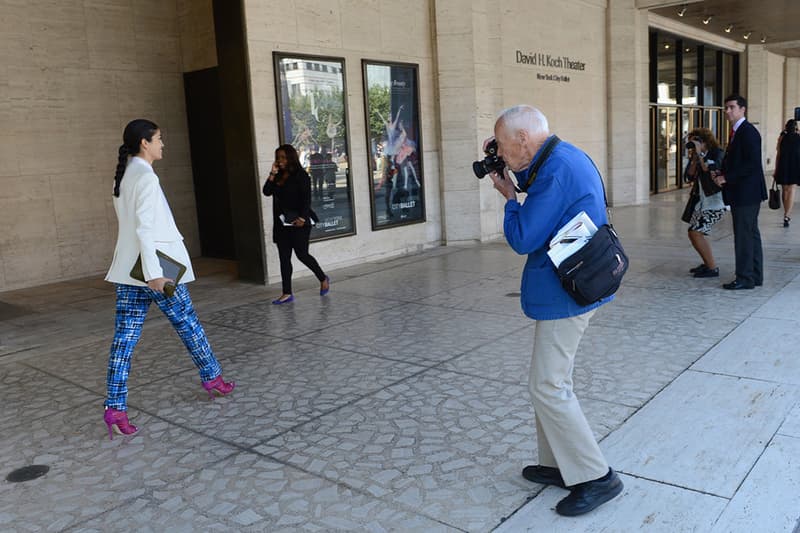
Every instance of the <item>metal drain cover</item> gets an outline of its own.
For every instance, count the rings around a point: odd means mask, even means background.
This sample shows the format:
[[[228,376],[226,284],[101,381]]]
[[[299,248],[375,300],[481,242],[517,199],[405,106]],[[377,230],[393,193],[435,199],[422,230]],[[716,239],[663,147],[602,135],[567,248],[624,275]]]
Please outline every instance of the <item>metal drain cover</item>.
[[[50,467],[46,465],[29,465],[12,471],[6,478],[7,481],[15,483],[29,481],[45,475],[49,471]]]

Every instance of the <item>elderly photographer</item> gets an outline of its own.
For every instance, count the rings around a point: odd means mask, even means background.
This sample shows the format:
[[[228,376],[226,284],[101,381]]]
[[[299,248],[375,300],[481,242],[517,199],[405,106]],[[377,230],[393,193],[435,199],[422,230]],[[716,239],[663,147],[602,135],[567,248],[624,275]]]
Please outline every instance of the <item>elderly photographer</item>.
[[[535,413],[539,464],[526,466],[521,474],[529,481],[566,488],[571,493],[556,504],[556,512],[567,517],[584,514],[617,496],[623,489],[622,481],[606,462],[572,389],[572,372],[577,348],[591,317],[597,308],[611,300],[613,296],[587,306],[580,306],[562,287],[547,253],[549,242],[559,229],[583,210],[598,227],[607,222],[603,189],[599,172],[586,154],[574,146],[550,135],[547,119],[538,109],[524,104],[501,111],[495,125],[496,154],[506,163],[501,175],[492,167],[490,175],[496,189],[508,200],[505,206],[504,233],[509,244],[517,253],[528,255],[521,281],[521,302],[524,313],[536,321],[529,381],[529,388]],[[522,204],[517,201],[517,188],[508,173],[510,169],[527,195]],[[551,143],[556,144],[535,175],[531,176],[536,164]],[[490,137],[484,144],[485,151],[492,142]]]

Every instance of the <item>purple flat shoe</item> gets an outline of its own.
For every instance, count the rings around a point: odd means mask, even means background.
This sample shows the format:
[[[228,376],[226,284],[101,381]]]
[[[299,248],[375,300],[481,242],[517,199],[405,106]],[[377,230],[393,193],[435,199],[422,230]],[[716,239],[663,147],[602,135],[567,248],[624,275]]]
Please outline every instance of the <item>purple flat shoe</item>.
[[[328,288],[322,289],[321,287],[320,292],[320,296],[324,296],[328,294],[330,290],[330,279],[326,274],[325,280],[328,284]]]
[[[294,301],[294,297],[293,295],[289,295],[289,297],[285,299],[281,300],[280,298],[273,300],[272,303],[274,305],[280,305],[292,302]]]

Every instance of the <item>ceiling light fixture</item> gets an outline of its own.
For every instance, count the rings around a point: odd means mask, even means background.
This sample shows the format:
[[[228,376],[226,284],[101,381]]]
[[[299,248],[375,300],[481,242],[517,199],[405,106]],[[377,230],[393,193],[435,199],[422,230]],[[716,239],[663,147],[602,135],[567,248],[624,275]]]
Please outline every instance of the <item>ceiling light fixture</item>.
[[[762,44],[765,43],[767,39],[765,35],[764,37],[763,34],[760,40],[760,41]]]
[[[702,19],[702,23],[705,25],[708,25],[712,19],[714,17],[711,15],[709,15]]]
[[[743,36],[743,37],[745,40],[749,39],[752,33],[752,32],[747,31]]]
[[[684,17],[685,14],[687,10],[687,6],[684,4],[679,10],[676,14],[680,17]]]
[[[730,24],[726,26],[724,30],[727,33],[731,33],[734,25]]]

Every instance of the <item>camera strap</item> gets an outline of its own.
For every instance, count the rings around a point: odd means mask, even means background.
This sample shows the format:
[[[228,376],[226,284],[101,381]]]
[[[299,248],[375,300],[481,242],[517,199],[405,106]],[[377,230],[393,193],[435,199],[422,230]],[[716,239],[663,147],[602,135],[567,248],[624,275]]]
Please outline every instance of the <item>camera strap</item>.
[[[537,176],[539,170],[553,150],[561,141],[556,135],[552,135],[545,144],[539,157],[532,168],[524,188],[517,187],[518,192],[526,192],[528,189],[534,182]]]

